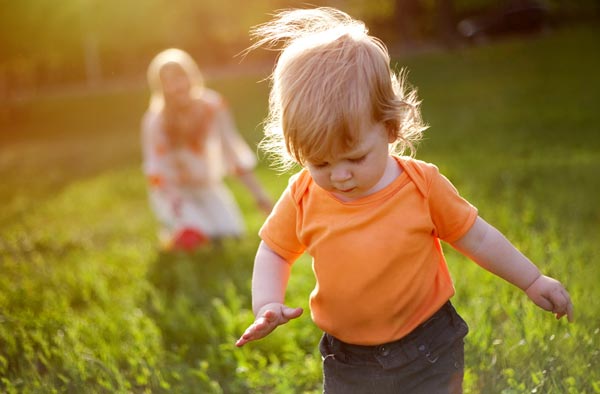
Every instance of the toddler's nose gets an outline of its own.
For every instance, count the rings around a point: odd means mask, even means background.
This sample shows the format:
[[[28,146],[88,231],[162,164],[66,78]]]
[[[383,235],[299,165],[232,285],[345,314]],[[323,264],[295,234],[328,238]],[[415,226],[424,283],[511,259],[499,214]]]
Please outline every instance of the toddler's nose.
[[[334,167],[331,171],[330,178],[331,182],[338,183],[346,181],[350,179],[352,175],[351,176],[351,172],[347,169],[343,167]]]

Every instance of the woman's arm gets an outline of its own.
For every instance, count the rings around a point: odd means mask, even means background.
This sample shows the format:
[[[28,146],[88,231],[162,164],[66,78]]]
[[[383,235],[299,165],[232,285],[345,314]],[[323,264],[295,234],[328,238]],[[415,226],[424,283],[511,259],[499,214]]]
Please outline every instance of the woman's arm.
[[[543,309],[554,312],[558,318],[566,315],[569,321],[573,321],[573,306],[568,293],[559,281],[542,274],[536,266],[524,255],[514,247],[502,233],[479,217],[469,231],[460,239],[452,243],[453,247],[488,271],[502,278],[526,292],[530,299]]]
[[[271,211],[273,207],[273,203],[271,199],[264,189],[253,171],[249,170],[238,174],[238,177],[241,181],[251,193],[254,197],[257,204],[264,213],[268,215]]]
[[[256,319],[246,330],[236,343],[236,347],[242,346],[248,342],[260,339],[268,335],[278,326],[286,323],[291,319],[299,317],[303,312],[302,308],[291,308],[284,305],[285,294],[291,270],[288,262],[278,255],[263,242],[261,242],[255,260],[252,283],[252,301],[253,309]]]

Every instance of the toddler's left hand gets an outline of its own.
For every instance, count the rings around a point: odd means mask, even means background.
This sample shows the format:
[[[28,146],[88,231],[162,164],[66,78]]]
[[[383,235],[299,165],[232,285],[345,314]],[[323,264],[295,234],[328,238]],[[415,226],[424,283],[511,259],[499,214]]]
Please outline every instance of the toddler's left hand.
[[[566,315],[569,322],[573,322],[573,317],[574,309],[568,292],[560,282],[550,277],[541,274],[525,291],[529,298],[537,305],[542,308],[555,314],[557,319],[559,319]]]

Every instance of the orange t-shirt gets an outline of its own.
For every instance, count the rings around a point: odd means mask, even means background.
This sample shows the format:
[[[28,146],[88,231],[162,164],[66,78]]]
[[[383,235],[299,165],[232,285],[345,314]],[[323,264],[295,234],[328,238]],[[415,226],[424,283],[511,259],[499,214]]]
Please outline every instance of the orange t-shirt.
[[[403,170],[402,174],[384,189],[366,197],[343,203],[314,183],[306,169],[294,176],[260,231],[261,238],[274,251],[291,264],[306,251],[312,256],[316,285],[310,296],[311,315],[316,325],[324,331],[348,343],[367,345],[381,344],[402,338],[437,311],[455,292],[439,240],[450,242],[456,241],[470,229],[477,217],[477,209],[460,196],[452,184],[440,173],[436,166],[414,159],[398,157],[397,162]]]

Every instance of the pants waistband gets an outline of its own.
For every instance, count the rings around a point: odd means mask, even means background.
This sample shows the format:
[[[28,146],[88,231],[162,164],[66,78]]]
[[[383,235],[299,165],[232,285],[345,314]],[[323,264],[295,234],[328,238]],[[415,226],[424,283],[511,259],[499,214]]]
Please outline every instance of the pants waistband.
[[[337,357],[341,356],[343,358],[345,354],[354,354],[360,357],[379,359],[382,356],[387,356],[390,352],[394,352],[401,348],[407,359],[412,359],[417,357],[424,350],[418,345],[420,335],[431,329],[434,323],[443,319],[454,320],[454,316],[457,316],[455,309],[448,300],[436,313],[418,326],[406,336],[395,341],[390,342],[377,345],[357,345],[344,342],[327,333],[324,335],[333,354]]]

